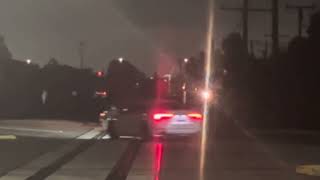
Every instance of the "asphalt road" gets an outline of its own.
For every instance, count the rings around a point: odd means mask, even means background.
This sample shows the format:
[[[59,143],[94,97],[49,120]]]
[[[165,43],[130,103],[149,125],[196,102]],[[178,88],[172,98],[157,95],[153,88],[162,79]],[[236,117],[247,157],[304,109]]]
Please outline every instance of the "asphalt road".
[[[40,155],[49,151],[55,150],[57,148],[66,142],[65,140],[61,140],[53,139],[49,141],[45,139],[41,138],[37,138],[23,137],[18,136],[16,140],[1,140],[0,143],[1,150],[0,157],[0,175],[2,175],[9,171],[14,169],[30,161]]]
[[[212,112],[210,120],[208,138],[203,152],[200,140],[196,138],[192,139],[171,139],[149,142],[143,144],[133,164],[128,176],[128,180],[143,180],[152,179],[156,180],[179,179],[188,180],[201,179],[212,180],[210,179],[225,180],[295,180],[316,179],[320,177],[316,177],[301,175],[296,173],[296,166],[303,164],[320,164],[320,155],[316,152],[320,152],[320,143],[314,140],[312,146],[304,141],[309,140],[311,135],[297,135],[300,139],[300,143],[293,146],[292,132],[287,132],[283,134],[275,134],[271,131],[258,135],[257,131],[253,132],[242,127],[237,123],[227,118],[222,113],[216,112]],[[201,154],[205,153],[205,159],[203,165],[201,165]],[[298,154],[302,148],[305,152]],[[279,139],[283,140],[280,143],[281,147],[279,147]],[[295,148],[300,146],[297,150]]]
[[[12,120],[8,121],[0,121],[0,147],[1,151],[0,156],[0,177],[9,172],[17,168],[46,153],[55,151],[63,145],[67,143],[72,139],[93,128],[91,127],[87,127],[80,124],[66,121],[54,121],[20,120]],[[6,138],[6,135],[15,136],[15,139]],[[70,130],[74,128],[72,127],[76,127],[76,130]]]
[[[12,121],[0,121],[0,180],[13,180],[24,179],[33,180],[37,179],[64,180],[115,179],[120,180],[124,179],[133,180],[169,180],[173,179],[194,180],[214,179],[223,180],[286,180],[315,179],[320,178],[296,174],[295,170],[297,165],[308,164],[320,164],[320,144],[317,140],[320,136],[317,132],[275,131],[262,131],[245,129],[219,112],[211,112],[210,121],[206,144],[202,146],[200,138],[177,138],[161,139],[144,142],[137,138],[141,133],[139,127],[139,116],[132,114],[127,114],[120,119],[117,127],[122,137],[116,140],[112,140],[95,124],[90,125],[67,121],[24,120]],[[1,139],[1,135],[15,135],[15,139]]]

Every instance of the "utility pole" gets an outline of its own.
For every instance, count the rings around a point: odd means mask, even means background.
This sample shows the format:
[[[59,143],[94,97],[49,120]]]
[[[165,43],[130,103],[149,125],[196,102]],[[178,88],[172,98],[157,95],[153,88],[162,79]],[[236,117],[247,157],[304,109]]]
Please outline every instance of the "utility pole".
[[[314,4],[310,5],[301,6],[297,5],[293,5],[287,4],[286,7],[288,9],[293,9],[297,11],[298,13],[297,12],[298,26],[298,36],[301,37],[302,37],[302,27],[304,16],[304,10],[311,10],[315,9],[315,5]]]
[[[255,57],[254,48],[254,40],[250,40],[250,51],[251,57]]]
[[[279,1],[277,0],[272,0],[272,49],[273,55],[277,55],[279,52]]]
[[[82,41],[81,40],[79,44],[79,48],[78,51],[79,49],[80,64],[80,69],[83,69],[84,67],[84,57],[86,46],[86,42]]]
[[[241,8],[235,8],[223,7],[220,9],[225,10],[234,11],[238,11],[242,12],[242,20],[243,28],[242,33],[244,40],[246,44],[246,48],[248,51],[248,13],[251,12],[265,12],[272,13],[272,47],[273,53],[274,55],[278,54],[279,50],[279,4],[278,6],[279,0],[272,0],[272,7],[271,9],[257,8],[248,8],[248,0],[243,0],[243,7]]]
[[[243,5],[241,8],[233,7],[221,7],[222,10],[231,11],[236,11],[241,12],[242,16],[242,34],[244,41],[246,45],[245,46],[248,53],[249,38],[248,37],[248,20],[249,12],[271,12],[271,9],[257,8],[249,8],[249,0],[243,0]]]
[[[269,41],[265,40],[264,49],[262,52],[263,54],[263,58],[266,60],[268,56],[268,52],[269,50],[268,46],[268,42]]]
[[[243,0],[242,14],[243,30],[243,38],[246,44],[246,50],[248,50],[248,40],[249,42],[248,35],[248,22],[249,6],[248,8],[249,4],[249,1],[247,0]]]

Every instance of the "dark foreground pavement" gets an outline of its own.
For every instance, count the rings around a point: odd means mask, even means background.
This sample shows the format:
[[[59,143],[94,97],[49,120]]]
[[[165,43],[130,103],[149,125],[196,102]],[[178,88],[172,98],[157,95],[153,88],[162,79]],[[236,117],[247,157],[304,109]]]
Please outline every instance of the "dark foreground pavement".
[[[33,122],[24,122],[23,127],[6,128],[12,125],[12,122],[0,123],[0,134],[16,134],[17,138],[13,140],[0,140],[0,162],[0,180],[36,180],[40,179],[61,180],[70,180],[74,179],[87,180],[95,179],[100,180],[190,180],[209,180],[213,179],[222,180],[287,180],[318,179],[313,177],[296,174],[295,169],[298,164],[320,164],[320,144],[318,140],[319,135],[283,132],[283,133],[251,131],[247,130],[217,111],[212,111],[209,122],[209,129],[205,146],[201,146],[200,137],[188,138],[175,138],[156,140],[145,142],[135,137],[142,134],[139,116],[127,114],[118,125],[120,135],[125,135],[119,139],[113,140],[96,126],[77,125],[69,122],[54,122],[32,125]],[[201,155],[206,155],[202,164],[200,163]],[[31,123],[31,127],[25,127]]]
[[[129,170],[132,160],[135,156],[140,143],[138,138],[130,136],[121,137],[121,139],[111,140],[109,135],[104,132],[98,125],[88,125],[75,122],[58,120],[59,121],[33,120],[18,120],[16,121],[0,121],[0,180],[39,180],[48,179],[57,180],[64,179],[69,180],[114,179],[125,178]]]
[[[43,138],[30,137],[26,137],[18,136],[16,140],[0,140],[0,177],[6,173],[17,168],[18,167],[27,163],[41,155],[47,152],[54,151],[67,142],[67,140],[61,139],[52,139],[48,140]]]
[[[210,180],[214,179],[221,180],[277,180],[316,179],[316,177],[305,176],[296,174],[295,169],[295,165],[289,163],[282,158],[276,155],[273,146],[267,144],[256,136],[252,134],[233,121],[227,118],[220,112],[213,112],[210,119],[209,132],[206,146],[203,152],[201,146],[200,139],[174,139],[159,141],[155,141],[143,144],[132,167],[127,180],[176,180],[185,180],[206,179]],[[200,163],[200,155],[205,152],[205,162],[202,169]],[[312,154],[319,157],[318,154]],[[215,132],[211,131],[216,128]]]
[[[58,150],[64,145],[69,143],[73,139],[90,130],[93,127],[85,126],[81,125],[83,124],[67,121],[26,120],[1,120],[0,123],[0,177],[4,176],[7,173],[16,169],[45,154],[50,152],[54,152]],[[7,138],[7,136],[13,137],[15,138]]]

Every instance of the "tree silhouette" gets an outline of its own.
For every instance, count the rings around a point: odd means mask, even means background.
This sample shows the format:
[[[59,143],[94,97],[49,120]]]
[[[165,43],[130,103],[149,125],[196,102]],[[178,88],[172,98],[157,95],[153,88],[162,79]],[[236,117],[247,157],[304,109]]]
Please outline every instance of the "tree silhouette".
[[[222,43],[223,55],[223,65],[225,69],[228,73],[227,79],[225,80],[226,86],[231,87],[236,87],[238,92],[243,91],[241,92],[246,91],[245,89],[247,81],[247,75],[246,73],[248,69],[249,65],[249,61],[248,54],[245,47],[245,43],[240,34],[238,33],[233,33],[226,37]]]
[[[317,12],[311,16],[310,21],[310,25],[307,31],[308,34],[310,39],[314,42],[316,42],[320,43],[320,11]]]
[[[189,58],[189,60],[186,66],[186,71],[188,75],[188,77],[192,79],[193,80],[201,80],[204,76],[204,57],[201,56],[197,58],[193,57]]]
[[[289,43],[288,46],[288,50],[289,54],[294,54],[300,52],[306,48],[307,43],[308,39],[304,37],[296,36],[298,37],[294,37]]]
[[[8,60],[12,59],[12,55],[7,46],[5,42],[5,40],[3,36],[1,34],[0,36],[0,60]]]
[[[50,60],[49,60],[47,65],[52,65],[56,66],[59,65],[58,60],[55,58],[50,58]]]
[[[225,38],[222,44],[222,48],[224,53],[225,66],[229,73],[237,73],[242,72],[247,64],[248,56],[247,51],[246,53],[245,43],[240,34],[238,33],[233,33],[231,34]]]
[[[120,62],[117,60],[112,60],[109,65],[106,75],[107,83],[109,94],[111,98],[114,103],[126,103],[131,100],[128,98],[134,98],[137,96],[138,90],[136,84],[140,82],[141,80],[145,78],[145,74],[140,71],[133,65],[127,61]]]

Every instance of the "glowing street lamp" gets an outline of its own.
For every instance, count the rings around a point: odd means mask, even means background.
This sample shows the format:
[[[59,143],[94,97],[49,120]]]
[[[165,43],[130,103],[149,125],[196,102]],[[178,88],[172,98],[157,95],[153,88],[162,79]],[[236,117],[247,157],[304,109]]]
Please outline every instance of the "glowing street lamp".
[[[188,63],[189,59],[188,58],[184,58],[184,63]]]
[[[26,63],[29,64],[31,64],[32,60],[30,59],[26,59]]]
[[[121,63],[122,63],[124,59],[125,58],[121,57],[117,59],[119,60],[118,61]]]
[[[205,91],[202,91],[201,96],[202,94],[202,98],[205,100],[207,100],[211,99],[211,92],[207,90],[203,90]]]

